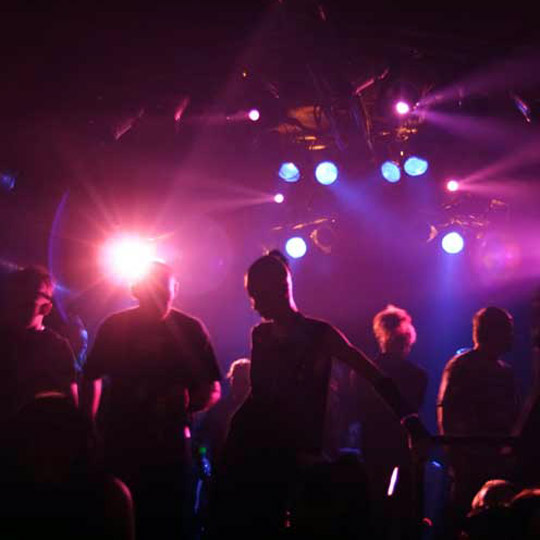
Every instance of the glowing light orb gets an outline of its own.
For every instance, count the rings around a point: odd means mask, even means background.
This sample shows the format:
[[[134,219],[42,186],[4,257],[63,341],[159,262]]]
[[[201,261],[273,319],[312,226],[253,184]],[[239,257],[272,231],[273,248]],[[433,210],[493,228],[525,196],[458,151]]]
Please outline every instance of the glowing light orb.
[[[260,118],[260,113],[258,109],[251,109],[248,114],[249,119],[254,122],[258,121]]]
[[[303,238],[299,237],[291,237],[286,243],[285,247],[287,254],[293,258],[297,259],[302,257],[306,254],[307,250],[307,245]]]
[[[337,180],[338,176],[338,168],[333,162],[325,161],[318,164],[315,171],[315,175],[318,182],[323,185],[331,185]]]
[[[451,192],[455,192],[458,191],[459,187],[459,183],[455,180],[449,180],[446,185],[446,189]]]
[[[387,181],[391,183],[395,183],[399,181],[401,177],[401,171],[397,163],[391,161],[387,161],[382,164],[380,169],[382,175]]]
[[[277,193],[274,197],[274,202],[278,203],[279,204],[283,203],[285,199],[284,195],[280,193]]]
[[[409,104],[407,102],[403,101],[398,101],[395,106],[395,111],[400,115],[405,115],[409,113],[411,109]]]
[[[300,171],[296,165],[292,162],[285,162],[281,164],[278,174],[280,178],[287,182],[297,182],[300,178]]]
[[[126,237],[114,238],[105,245],[104,253],[107,272],[116,280],[130,284],[144,277],[148,271],[152,262],[156,260],[156,247],[154,243],[136,236],[124,236]]]
[[[427,160],[416,156],[411,156],[405,161],[404,166],[405,172],[410,176],[420,176],[426,173],[429,165]]]
[[[441,244],[444,251],[449,254],[455,254],[459,253],[463,250],[464,246],[464,239],[459,233],[455,232],[450,232],[445,235],[442,239]]]

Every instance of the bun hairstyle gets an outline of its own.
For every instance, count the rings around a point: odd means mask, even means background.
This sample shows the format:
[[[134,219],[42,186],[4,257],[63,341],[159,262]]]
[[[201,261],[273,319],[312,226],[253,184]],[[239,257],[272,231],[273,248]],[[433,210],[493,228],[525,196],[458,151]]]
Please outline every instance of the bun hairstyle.
[[[273,249],[266,254],[279,260],[289,269],[290,269],[289,259],[279,250],[277,249]]]

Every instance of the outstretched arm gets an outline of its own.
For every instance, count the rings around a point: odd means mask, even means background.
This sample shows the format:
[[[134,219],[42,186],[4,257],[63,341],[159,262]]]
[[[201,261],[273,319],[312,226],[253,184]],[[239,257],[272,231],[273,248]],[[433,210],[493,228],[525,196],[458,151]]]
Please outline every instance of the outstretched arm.
[[[327,335],[326,344],[331,355],[347,364],[371,384],[376,391],[399,419],[403,420],[417,413],[410,405],[405,402],[393,381],[388,377],[361,351],[352,345],[344,335],[334,327],[329,325]]]

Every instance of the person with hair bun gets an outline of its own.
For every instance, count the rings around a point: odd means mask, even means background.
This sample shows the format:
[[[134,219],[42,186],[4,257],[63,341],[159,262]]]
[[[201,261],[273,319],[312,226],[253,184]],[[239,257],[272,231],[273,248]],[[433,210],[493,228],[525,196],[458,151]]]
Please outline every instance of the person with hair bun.
[[[291,487],[313,465],[321,462],[331,367],[334,359],[345,363],[374,387],[397,417],[402,420],[416,442],[427,435],[414,410],[401,397],[394,383],[384,374],[332,324],[306,316],[298,310],[293,295],[292,276],[285,257],[279,252],[274,251],[256,260],[249,268],[244,282],[253,307],[264,320],[252,329],[251,372],[252,393],[233,419],[225,453],[229,490],[228,501],[235,500],[234,508],[242,508],[241,516],[228,514],[228,528],[243,537],[276,538],[294,514],[290,501]]]

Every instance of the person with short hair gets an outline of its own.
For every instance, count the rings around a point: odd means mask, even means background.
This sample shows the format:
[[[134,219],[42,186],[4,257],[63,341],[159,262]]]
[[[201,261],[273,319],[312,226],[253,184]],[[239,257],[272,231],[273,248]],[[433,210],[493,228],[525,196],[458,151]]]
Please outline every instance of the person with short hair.
[[[22,406],[41,394],[49,392],[58,392],[70,397],[76,405],[78,401],[78,388],[76,382],[75,359],[68,341],[46,326],[44,320],[51,313],[53,306],[54,282],[45,267],[29,266],[13,271],[5,277],[5,287],[2,304],[0,308],[0,367],[2,384],[0,388],[1,414],[5,420]]]
[[[111,472],[125,481],[132,490],[137,511],[137,537],[142,538],[173,538],[187,530],[190,500],[188,479],[191,473],[190,454],[190,427],[191,414],[211,407],[220,397],[220,370],[207,332],[200,321],[173,308],[172,303],[179,286],[170,266],[157,261],[152,263],[147,275],[132,286],[132,292],[140,305],[108,317],[100,327],[85,368],[85,408],[95,417],[99,408],[101,392],[104,381],[108,382],[98,422],[104,437],[105,453]]]
[[[506,310],[496,307],[488,307],[480,310],[473,317],[473,336],[474,348],[451,359],[445,367],[440,385],[437,405],[439,432],[444,435],[471,435],[508,436],[512,434],[519,412],[519,398],[512,368],[502,360],[501,356],[511,350],[513,338],[513,318]],[[458,513],[463,514],[470,505],[474,495],[486,481],[505,474],[505,461],[499,448],[495,446],[461,445],[449,450],[450,465],[454,480],[454,500]]]

